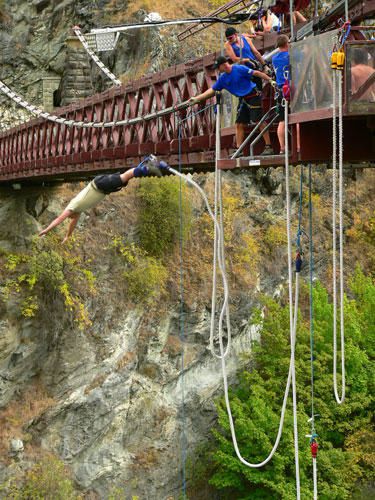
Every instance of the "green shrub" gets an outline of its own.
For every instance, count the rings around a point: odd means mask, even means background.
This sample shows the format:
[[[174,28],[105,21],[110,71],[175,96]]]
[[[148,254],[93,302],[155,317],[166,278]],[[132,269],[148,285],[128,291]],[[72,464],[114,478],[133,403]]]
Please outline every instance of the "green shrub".
[[[263,241],[267,248],[268,252],[273,252],[276,248],[285,247],[287,243],[287,237],[285,225],[279,222],[269,226],[264,234]]]
[[[29,263],[29,272],[37,282],[41,283],[48,288],[55,290],[63,283],[65,278],[64,273],[64,258],[54,250],[50,249],[51,250],[45,250],[31,255]]]
[[[80,500],[83,498],[75,492],[74,486],[68,471],[63,462],[54,457],[47,457],[32,467],[25,475],[24,481],[14,478],[11,479],[8,485],[2,487],[4,494],[1,498],[16,500]]]
[[[165,292],[165,287],[168,274],[166,268],[157,258],[150,256],[142,249],[133,243],[128,245],[118,236],[112,240],[112,248],[116,249],[117,253],[121,256],[125,269],[123,274],[127,288],[127,293],[130,300],[139,303],[147,303]]]
[[[149,179],[147,183],[142,183],[139,190],[140,207],[139,222],[139,236],[140,246],[150,255],[157,257],[161,257],[167,255],[179,239],[180,235],[180,199],[181,201],[182,215],[183,237],[185,238],[191,226],[191,220],[192,216],[190,204],[188,203],[187,196],[188,190],[184,184],[181,185],[181,199],[180,197],[180,180],[172,176],[171,177],[155,180]]]
[[[167,271],[165,267],[153,257],[148,256],[138,260],[136,265],[129,270],[124,272],[124,277],[127,283],[128,288],[129,298],[135,302],[148,302],[165,292],[165,284],[167,277]]]
[[[69,245],[62,247],[52,235],[42,241],[35,239],[29,252],[20,254],[2,252],[0,259],[4,263],[0,272],[3,283],[0,294],[3,301],[8,301],[11,295],[18,301],[21,315],[29,318],[35,316],[39,310],[45,309],[46,304],[51,303],[51,297],[60,297],[63,301],[66,310],[71,313],[74,320],[82,330],[91,324],[82,296],[96,294],[95,277],[91,271],[83,266],[83,259]]]

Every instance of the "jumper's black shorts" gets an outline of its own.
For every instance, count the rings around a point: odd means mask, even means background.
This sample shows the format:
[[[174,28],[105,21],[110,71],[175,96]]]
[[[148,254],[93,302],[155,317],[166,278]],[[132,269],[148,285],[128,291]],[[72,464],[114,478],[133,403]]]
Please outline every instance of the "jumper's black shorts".
[[[248,96],[240,97],[238,103],[237,112],[236,123],[241,123],[246,124],[259,122],[263,115],[261,103],[261,95],[256,93]]]
[[[109,194],[118,191],[127,184],[123,184],[119,173],[114,174],[107,174],[96,176],[94,179],[94,184],[98,190],[105,194]]]

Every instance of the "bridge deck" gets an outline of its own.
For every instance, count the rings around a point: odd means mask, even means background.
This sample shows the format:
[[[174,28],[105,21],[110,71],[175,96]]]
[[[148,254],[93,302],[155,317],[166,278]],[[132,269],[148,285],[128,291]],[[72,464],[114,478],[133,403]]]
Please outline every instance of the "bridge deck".
[[[193,61],[173,66],[165,71],[144,77],[121,87],[112,89],[55,112],[57,116],[83,124],[96,123],[96,127],[78,127],[39,118],[0,134],[0,183],[60,181],[88,177],[99,172],[126,169],[138,164],[146,155],[153,153],[174,166],[181,164],[187,169],[197,171],[211,170],[215,163],[215,137],[216,117],[213,106],[205,108],[203,103],[188,109],[180,106],[187,99],[212,87],[218,75],[212,66],[217,52]],[[292,131],[290,164],[329,162],[332,155],[332,101],[330,93],[331,70],[327,59],[328,68],[315,64],[312,78],[305,82],[304,77],[308,72],[299,72],[303,77],[294,95],[300,95],[302,105],[299,112],[289,116]],[[352,29],[353,40],[346,43],[346,68],[344,75],[344,162],[370,162],[375,156],[375,102],[367,99],[373,80],[373,76],[355,92],[351,92],[351,55],[362,49],[368,59],[375,60],[375,42],[361,39],[361,28]],[[269,167],[283,165],[284,159],[281,155],[260,156],[264,145],[258,143],[254,150],[255,158],[247,158],[249,151],[245,149],[243,158],[231,160],[235,145],[234,126],[221,130],[221,150],[219,166],[223,169]],[[375,0],[360,3],[358,12],[349,17],[356,19],[375,10]],[[274,46],[277,33],[269,33],[258,42],[260,51]],[[306,40],[308,54],[312,53],[310,45],[315,38],[317,49],[314,54],[329,53],[319,48],[322,34]],[[275,128],[271,131],[271,140],[275,153],[279,148]],[[264,92],[264,110],[269,109],[271,96]],[[299,123],[300,153],[297,153],[297,125]],[[311,106],[305,106],[305,95],[313,100]],[[302,49],[302,41],[294,45],[297,51]],[[228,114],[231,118],[235,109],[233,103]],[[319,68],[324,74],[322,79],[317,78]],[[114,126],[97,125],[106,122]],[[316,88],[309,89],[316,80]],[[327,43],[331,44],[331,35]]]

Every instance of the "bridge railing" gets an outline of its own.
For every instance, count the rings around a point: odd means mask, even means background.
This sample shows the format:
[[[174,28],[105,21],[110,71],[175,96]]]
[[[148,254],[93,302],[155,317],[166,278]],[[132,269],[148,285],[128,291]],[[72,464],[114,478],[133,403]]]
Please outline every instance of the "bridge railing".
[[[0,134],[0,180],[19,177],[55,173],[60,169],[64,171],[79,164],[86,164],[86,168],[92,169],[92,163],[96,162],[97,169],[103,168],[100,163],[117,159],[133,161],[137,157],[152,153],[169,156],[178,153],[179,123],[183,120],[181,127],[182,151],[188,153],[211,148],[215,132],[215,119],[212,107],[199,114],[193,115],[189,107],[166,115],[141,121],[135,124],[98,128],[79,128],[41,119],[36,119],[6,131]],[[216,54],[211,54],[193,62],[174,66],[165,71],[148,76],[118,88],[113,88],[101,94],[96,95],[64,108],[55,114],[74,121],[88,121],[105,122],[126,120],[152,114],[169,107],[174,107],[194,95],[210,88],[216,79],[216,73],[212,66]]]

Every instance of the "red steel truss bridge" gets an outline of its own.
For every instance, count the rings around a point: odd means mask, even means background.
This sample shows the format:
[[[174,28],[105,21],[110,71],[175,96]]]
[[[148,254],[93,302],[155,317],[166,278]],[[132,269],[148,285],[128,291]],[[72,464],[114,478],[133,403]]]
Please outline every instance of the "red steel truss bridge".
[[[185,109],[131,125],[96,128],[78,128],[41,119],[36,119],[6,131],[0,134],[0,181],[35,178],[72,177],[103,170],[111,170],[135,165],[146,155],[153,153],[164,158],[172,165],[178,165],[179,141],[179,121],[185,119],[191,108]],[[163,72],[147,76],[122,87],[112,88],[100,94],[87,98],[67,107],[60,109],[56,115],[75,121],[89,121],[102,122],[129,120],[175,106],[212,86],[216,78],[216,72],[212,68],[215,54],[211,55],[192,62],[172,67]],[[206,166],[214,162],[215,122],[212,106],[202,113],[184,121],[181,127],[182,162],[186,165],[198,165]],[[233,130],[224,142],[228,148],[233,146]]]
[[[0,134],[0,182],[63,180],[69,178],[83,178],[100,171],[113,171],[134,166],[146,155],[153,153],[173,165],[179,165],[179,142],[181,146],[181,164],[186,168],[202,171],[213,168],[215,157],[215,114],[212,105],[197,115],[192,113],[192,108],[177,109],[180,103],[211,87],[218,76],[212,66],[216,53],[196,60],[175,66],[120,87],[114,88],[54,112],[60,117],[80,122],[115,122],[127,120],[128,124],[96,128],[79,128],[38,118],[6,131]],[[318,35],[296,43],[296,54],[304,52],[303,42],[308,46],[310,61],[304,56],[304,68],[296,85],[290,118],[292,140],[290,162],[329,162],[332,154],[332,101],[327,92],[329,88],[330,72],[322,73],[319,53],[325,54]],[[351,87],[352,60],[354,51],[362,49],[371,64],[375,66],[375,41],[364,38],[363,30],[359,27],[352,30],[351,40],[346,43],[346,67],[344,73],[344,137],[350,137],[344,148],[344,160],[350,162],[363,162],[375,159],[374,121],[375,105],[371,92],[375,85],[374,76],[369,77],[355,93]],[[249,159],[244,150],[245,158],[230,159],[235,147],[234,127],[224,123],[221,132],[221,154],[219,164],[221,168],[280,165],[285,161],[282,156],[258,157],[263,148],[262,139],[255,148],[253,158]],[[277,33],[269,33],[257,45],[259,50],[274,47]],[[275,129],[271,129],[271,139],[276,152],[278,145]],[[150,118],[154,114],[171,107],[175,108],[173,112]],[[266,95],[263,102],[266,110],[273,102]],[[375,11],[374,0],[370,0],[365,4]],[[149,116],[145,119],[130,121],[137,118]],[[297,141],[301,146],[297,152]],[[317,50],[313,49],[315,39]],[[310,73],[314,67],[313,79]]]

